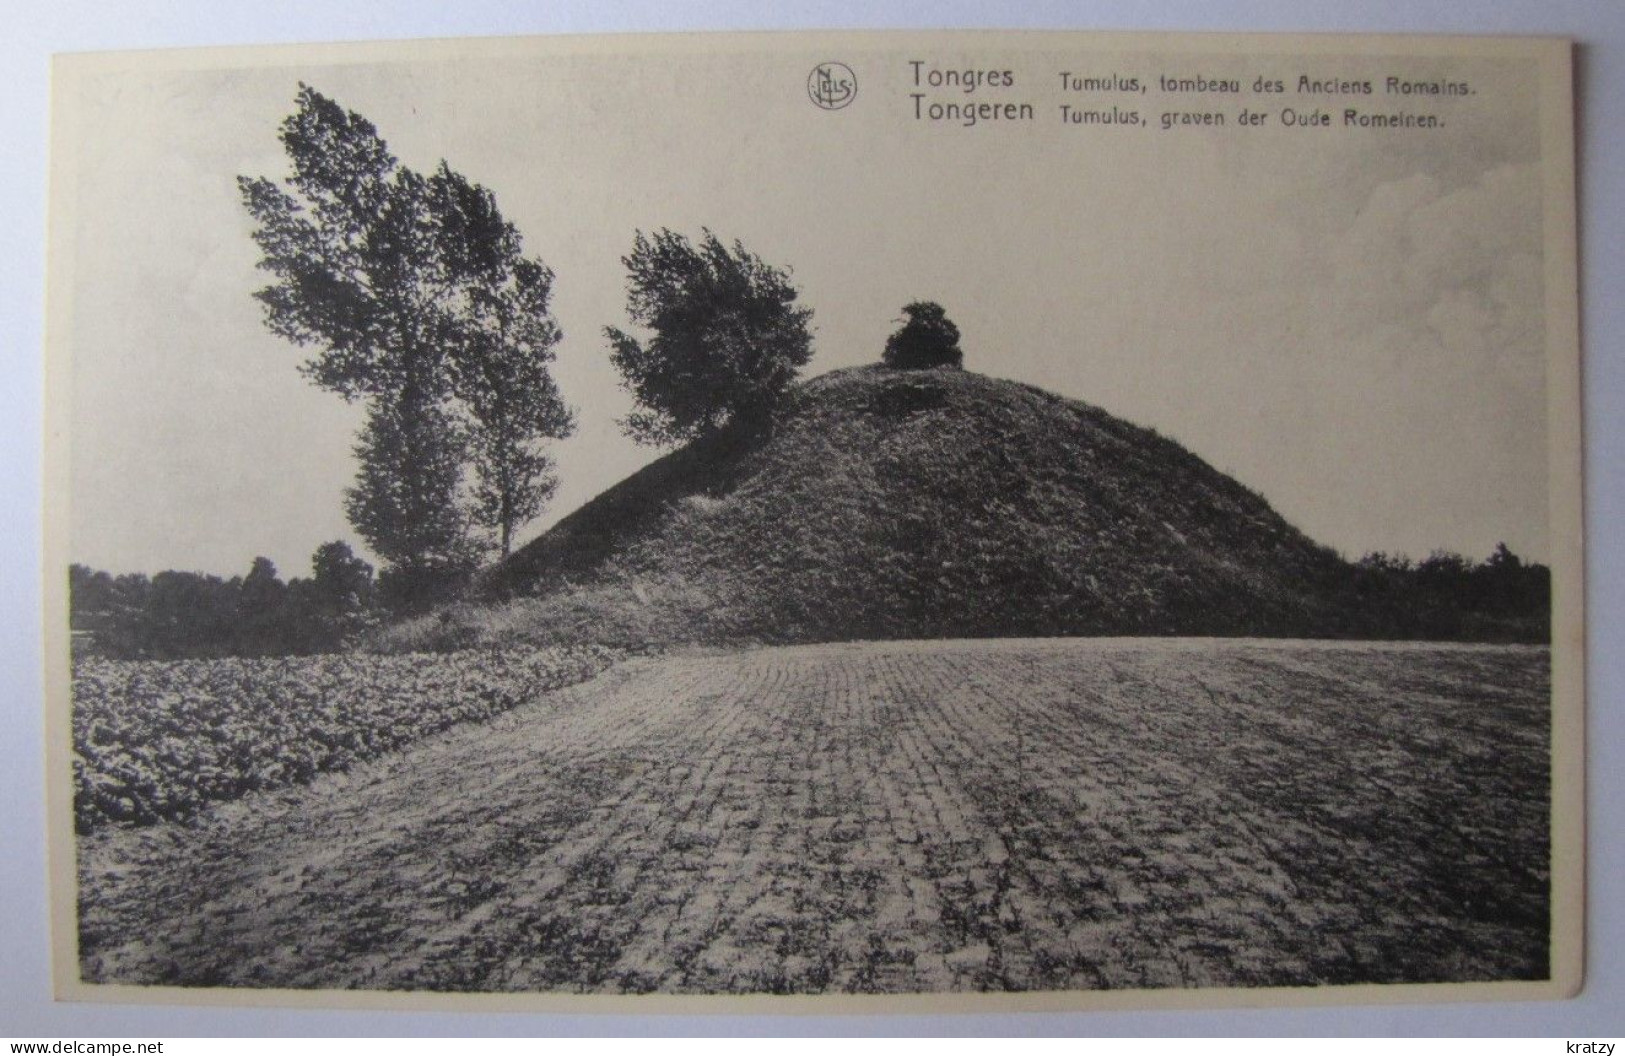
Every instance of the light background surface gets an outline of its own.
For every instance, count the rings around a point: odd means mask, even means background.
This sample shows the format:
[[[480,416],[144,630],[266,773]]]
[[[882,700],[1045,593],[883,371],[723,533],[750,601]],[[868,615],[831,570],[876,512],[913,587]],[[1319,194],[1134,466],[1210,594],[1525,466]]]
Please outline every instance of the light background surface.
[[[1162,4],[1153,12],[1126,3],[1019,5],[816,4],[761,11],[750,5],[562,5],[534,11],[496,3],[465,3],[453,15],[430,4],[263,5],[185,2],[104,9],[89,3],[11,5],[3,47],[10,73],[3,103],[7,147],[0,154],[0,200],[9,251],[0,255],[0,347],[5,373],[0,448],[8,499],[0,510],[0,599],[10,633],[0,643],[7,722],[2,729],[5,855],[0,855],[0,883],[8,908],[0,933],[0,1036],[57,1036],[308,1033],[425,1034],[866,1032],[871,1033],[1390,1033],[1618,1035],[1625,1019],[1613,1000],[1625,976],[1615,949],[1621,929],[1619,795],[1621,664],[1607,654],[1619,635],[1620,557],[1609,531],[1620,500],[1618,456],[1625,441],[1611,412],[1625,397],[1625,362],[1618,350],[1625,323],[1606,296],[1621,276],[1619,99],[1625,98],[1625,15],[1587,4],[1505,3],[1461,10],[1400,4]],[[1579,1001],[1546,1005],[1436,1006],[1174,1013],[865,1018],[617,1018],[560,1016],[387,1014],[53,1005],[46,964],[38,620],[39,406],[48,56],[50,52],[221,44],[666,29],[874,28],[911,27],[1551,33],[1578,37],[1583,343],[1586,359],[1591,618],[1591,941],[1588,990]],[[380,120],[382,133],[400,150],[405,132]],[[275,150],[255,172],[278,173]],[[366,104],[338,98],[373,117]]]
[[[602,325],[624,320],[624,255],[635,230],[712,228],[791,271],[816,331],[808,375],[876,361],[904,303],[941,301],[961,330],[967,368],[1087,401],[1178,441],[1268,499],[1292,525],[1353,559],[1373,550],[1422,558],[1440,548],[1483,560],[1500,541],[1527,559],[1549,562],[1547,379],[1542,283],[1542,141],[1535,64],[1499,56],[1296,55],[1257,44],[1240,56],[1186,37],[1176,55],[1148,53],[1155,40],[1004,35],[903,45],[894,38],[764,38],[733,54],[670,49],[641,36],[594,49],[259,51],[252,57],[170,51],[143,66],[64,62],[58,88],[64,100],[59,246],[71,247],[59,348],[71,355],[71,560],[116,574],[181,569],[231,576],[263,553],[286,575],[305,575],[318,544],[357,538],[342,514],[361,409],[311,385],[293,366],[314,356],[267,331],[251,292],[267,282],[235,178],[288,173],[276,131],[302,81],[373,121],[403,164],[427,173],[442,159],[492,190],[527,245],[557,272],[552,308],[564,332],[552,373],[580,419],[576,435],[550,446],[562,487],[538,520],[518,527],[520,544],[661,453],[623,437],[615,422],[633,408],[607,357]],[[1446,126],[1425,132],[1075,129],[1053,122],[1057,69],[1235,78],[1451,76],[1476,94],[1431,102]],[[1034,101],[1046,120],[963,129],[910,119],[910,55],[956,71],[974,63],[1014,70],[1013,98]],[[806,104],[804,71],[831,53],[857,66],[861,98],[836,117]],[[1299,113],[1340,102],[1287,96]],[[952,88],[931,100],[985,99]]]

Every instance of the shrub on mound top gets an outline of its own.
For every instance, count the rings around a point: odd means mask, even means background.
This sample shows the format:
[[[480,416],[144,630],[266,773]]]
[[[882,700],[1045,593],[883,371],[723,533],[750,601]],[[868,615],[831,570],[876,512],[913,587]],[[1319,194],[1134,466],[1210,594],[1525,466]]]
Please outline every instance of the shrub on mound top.
[[[906,319],[902,327],[888,337],[882,359],[883,365],[898,369],[924,369],[938,367],[961,368],[964,355],[958,345],[960,334],[956,325],[946,317],[945,310],[935,302],[911,302],[903,309]]]

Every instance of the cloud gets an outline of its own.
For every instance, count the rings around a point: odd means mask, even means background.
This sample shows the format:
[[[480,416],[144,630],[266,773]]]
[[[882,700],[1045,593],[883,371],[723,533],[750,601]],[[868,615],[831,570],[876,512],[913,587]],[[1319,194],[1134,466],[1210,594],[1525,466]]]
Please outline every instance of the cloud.
[[[1372,319],[1381,319],[1420,352],[1431,348],[1452,356],[1471,356],[1492,361],[1538,361],[1543,352],[1539,171],[1532,165],[1505,165],[1487,173],[1474,183],[1449,189],[1433,176],[1419,175],[1377,186],[1360,209],[1337,249],[1332,282],[1336,321],[1346,331],[1369,331]]]

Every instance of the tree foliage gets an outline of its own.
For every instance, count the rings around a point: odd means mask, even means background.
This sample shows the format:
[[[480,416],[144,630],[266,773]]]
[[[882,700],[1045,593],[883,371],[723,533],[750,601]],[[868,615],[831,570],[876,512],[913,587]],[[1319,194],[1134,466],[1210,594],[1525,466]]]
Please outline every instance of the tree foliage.
[[[886,366],[899,369],[924,369],[936,367],[962,367],[963,354],[958,344],[960,333],[956,325],[947,317],[944,309],[938,303],[921,301],[908,304],[903,309],[906,319],[901,327],[888,337],[882,359]]]
[[[786,271],[765,263],[736,240],[730,248],[707,228],[697,245],[665,228],[649,236],[637,231],[632,252],[621,259],[628,270],[628,313],[633,322],[653,333],[642,340],[614,327],[606,328],[612,361],[639,407],[621,422],[627,434],[640,443],[660,445],[697,439],[735,422],[756,423],[768,420],[811,353],[810,309],[795,306],[798,296]]]
[[[257,226],[253,236],[275,281],[257,292],[270,331],[312,352],[300,369],[317,385],[370,408],[358,451],[363,463],[347,504],[357,528],[385,561],[408,568],[447,567],[476,546],[479,528],[500,537],[505,553],[514,528],[538,513],[553,485],[541,444],[568,436],[575,424],[549,372],[561,333],[549,310],[553,274],[541,261],[523,256],[520,234],[502,215],[491,192],[450,169],[443,160],[428,177],[400,164],[370,122],[302,84],[295,111],[282,123],[280,137],[293,169],[284,181],[239,177],[242,200]],[[443,510],[424,523],[413,518],[434,503]]]
[[[399,164],[370,122],[301,84],[295,112],[282,122],[280,138],[293,167],[285,188],[268,178],[238,178],[245,206],[258,225],[254,237],[264,256],[260,266],[279,280],[257,291],[270,331],[296,344],[320,349],[301,367],[314,383],[350,399],[393,396],[415,385],[428,388],[423,397],[435,397],[450,313],[434,309],[448,284],[436,277],[426,180]]]
[[[320,545],[312,555],[312,578],[308,583],[308,616],[313,625],[312,634],[315,641],[329,646],[353,641],[373,625],[376,592],[373,566],[356,555],[348,544],[341,540]]]
[[[356,555],[348,544],[342,541],[334,541],[320,545],[312,556],[312,598],[319,607],[329,612],[340,613],[365,609],[372,604],[373,570],[371,565]]]
[[[469,531],[468,513],[459,502],[465,442],[460,424],[442,406],[404,407],[380,402],[372,407],[354,451],[359,467],[356,483],[345,493],[345,510],[352,525],[388,565],[389,600],[408,610],[418,610],[450,593],[478,562],[478,548]]]

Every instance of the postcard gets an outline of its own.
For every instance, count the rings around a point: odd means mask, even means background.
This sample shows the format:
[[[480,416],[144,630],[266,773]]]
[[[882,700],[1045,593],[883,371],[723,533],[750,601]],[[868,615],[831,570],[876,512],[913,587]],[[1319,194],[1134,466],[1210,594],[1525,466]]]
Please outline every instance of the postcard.
[[[45,567],[54,970],[61,1000],[599,1011],[969,1011],[1562,998],[1580,989],[1583,939],[1582,546],[1571,44],[1558,39],[961,32],[845,32],[457,40],[57,56],[53,77]]]

